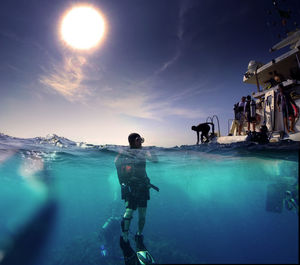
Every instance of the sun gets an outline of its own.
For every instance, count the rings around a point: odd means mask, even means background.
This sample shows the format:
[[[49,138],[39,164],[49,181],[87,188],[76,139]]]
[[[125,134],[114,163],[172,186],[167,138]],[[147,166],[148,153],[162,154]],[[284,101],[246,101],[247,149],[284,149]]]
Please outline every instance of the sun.
[[[68,11],[64,16],[61,23],[60,31],[62,39],[70,46],[76,49],[84,50],[88,50],[97,46],[103,38],[105,30],[105,22],[101,14],[98,10],[93,7],[89,6],[77,6]]]

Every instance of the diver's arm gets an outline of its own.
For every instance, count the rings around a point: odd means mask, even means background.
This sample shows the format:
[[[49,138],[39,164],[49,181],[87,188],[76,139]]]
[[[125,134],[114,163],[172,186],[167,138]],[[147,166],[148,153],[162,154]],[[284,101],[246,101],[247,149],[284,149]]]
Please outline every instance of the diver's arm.
[[[119,159],[122,154],[124,154],[124,152],[121,148],[121,150],[119,150],[119,152],[117,156],[116,156],[114,161],[116,166],[120,163]]]
[[[126,182],[126,175],[124,173],[124,160],[122,156],[122,152],[121,152],[116,156],[115,160],[115,164],[117,171],[119,181],[120,185],[121,185]]]
[[[115,161],[116,166],[118,162],[118,160],[121,154],[119,153],[115,158],[114,163]]]
[[[155,153],[154,152],[150,152],[148,149],[146,152],[146,159],[147,159],[152,162],[157,163],[158,161],[158,159]]]

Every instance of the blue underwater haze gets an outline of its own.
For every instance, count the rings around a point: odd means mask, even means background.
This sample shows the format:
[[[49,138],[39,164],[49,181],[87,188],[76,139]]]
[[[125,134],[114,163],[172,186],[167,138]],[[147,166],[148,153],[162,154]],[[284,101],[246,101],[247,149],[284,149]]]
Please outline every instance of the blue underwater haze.
[[[232,145],[207,144],[198,146],[184,146],[171,148],[143,147],[157,154],[160,163],[147,162],[147,172],[152,183],[160,188],[159,192],[151,189],[151,198],[148,205],[144,236],[144,242],[158,264],[247,263],[298,263],[299,238],[298,215],[295,209],[288,210],[284,202],[285,191],[294,189],[294,195],[298,193],[298,173],[299,144],[291,142],[286,143],[263,145],[244,143]],[[0,134],[0,264],[32,264],[37,265],[68,264],[124,264],[119,244],[120,228],[118,224],[111,232],[112,244],[108,245],[104,239],[102,227],[110,216],[121,217],[124,213],[124,203],[120,197],[120,187],[114,162],[116,155],[127,147],[110,145],[96,146],[73,142],[62,137],[54,136],[45,138],[19,139]],[[130,226],[130,243],[135,248],[134,237],[137,227],[137,211]],[[101,255],[101,244],[106,250],[106,256]]]

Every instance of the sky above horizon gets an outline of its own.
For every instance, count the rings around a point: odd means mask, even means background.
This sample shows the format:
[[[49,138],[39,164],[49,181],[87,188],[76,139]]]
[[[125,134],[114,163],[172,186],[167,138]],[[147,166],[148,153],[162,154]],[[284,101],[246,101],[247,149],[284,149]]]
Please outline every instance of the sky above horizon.
[[[242,97],[256,91],[256,87],[242,82],[249,61],[254,59],[266,63],[283,52],[269,53],[269,49],[280,40],[278,34],[283,35],[280,18],[270,1],[169,0],[158,1],[123,0],[73,1],[3,0],[1,4],[0,17],[0,132],[13,136],[25,138],[43,136],[52,133],[77,141],[82,141],[95,144],[113,144],[128,145],[127,138],[131,132],[139,132],[145,139],[145,145],[153,145],[166,147],[196,143],[196,134],[190,127],[206,121],[207,117],[217,115],[220,121],[221,135],[228,135],[228,119],[233,119],[233,106]],[[98,48],[87,51],[81,51],[70,48],[60,39],[59,28],[61,19],[67,10],[78,4],[88,4],[100,10],[106,21],[106,34]],[[300,18],[300,3],[296,0],[278,1],[282,9],[292,9],[291,18],[287,27],[294,29],[291,23]]]

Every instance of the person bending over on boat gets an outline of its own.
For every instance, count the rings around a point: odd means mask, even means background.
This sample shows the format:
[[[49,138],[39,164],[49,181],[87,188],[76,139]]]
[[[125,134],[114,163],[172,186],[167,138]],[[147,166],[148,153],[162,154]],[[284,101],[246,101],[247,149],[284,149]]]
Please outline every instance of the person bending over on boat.
[[[279,91],[277,95],[276,101],[276,105],[280,113],[281,111],[283,115],[284,125],[288,133],[293,132],[294,134],[294,125],[295,121],[294,110],[292,104],[297,105],[293,101],[289,94],[284,92],[283,89],[283,85],[281,84],[279,84]],[[292,120],[291,121],[291,124],[289,128],[288,124],[288,119]]]
[[[252,123],[252,128],[254,133],[256,130],[255,131],[256,119],[256,104],[254,100],[251,100],[251,96],[249,94],[246,99],[245,108],[245,114],[248,125],[247,129],[249,133],[250,131],[250,123]]]
[[[238,105],[237,119],[239,124],[238,129],[238,135],[241,135],[242,127],[244,122],[245,116],[245,112],[246,102],[245,104],[246,97],[243,96],[241,99],[241,100]]]
[[[210,122],[205,122],[207,123],[202,123],[197,126],[192,126],[191,128],[192,130],[197,132],[197,143],[196,143],[198,146],[199,142],[199,132],[201,132],[201,143],[203,143],[204,141],[204,137],[206,138],[205,143],[207,143],[209,140],[209,136],[208,134],[210,130],[210,128],[209,124],[212,125],[214,124]]]
[[[146,160],[149,160],[153,162],[158,162],[156,155],[149,151],[142,150],[142,144],[144,140],[138,133],[131,133],[128,137],[130,148],[124,151],[119,153],[115,160],[119,181],[121,188],[121,196],[125,201],[125,206],[126,208],[125,213],[121,222],[122,234],[120,238],[120,245],[123,251],[125,258],[126,259],[134,258],[135,254],[132,249],[128,237],[130,223],[133,216],[133,212],[137,209],[139,214],[138,225],[138,230],[135,236],[136,245],[138,250],[146,250],[146,249],[143,243],[143,236],[142,234],[145,223],[146,216],[147,202],[150,198],[149,188],[153,188],[158,191],[160,190],[157,187],[151,184],[146,172]]]

